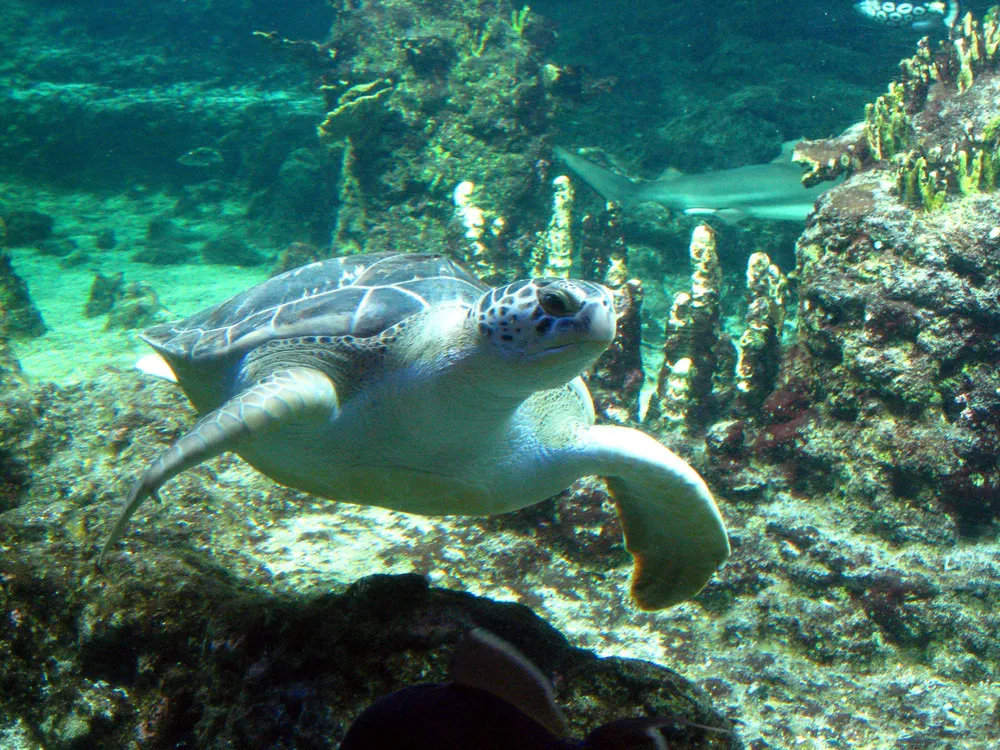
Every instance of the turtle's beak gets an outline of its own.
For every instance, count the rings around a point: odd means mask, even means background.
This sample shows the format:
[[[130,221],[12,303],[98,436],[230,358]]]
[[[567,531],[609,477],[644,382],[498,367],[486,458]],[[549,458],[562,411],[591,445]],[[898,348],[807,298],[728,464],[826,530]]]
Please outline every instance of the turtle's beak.
[[[610,300],[600,298],[581,301],[580,307],[573,314],[560,316],[546,315],[534,326],[535,340],[527,342],[525,353],[529,355],[544,353],[551,353],[581,347],[594,347],[600,352],[609,346],[614,339],[616,332],[617,318]]]

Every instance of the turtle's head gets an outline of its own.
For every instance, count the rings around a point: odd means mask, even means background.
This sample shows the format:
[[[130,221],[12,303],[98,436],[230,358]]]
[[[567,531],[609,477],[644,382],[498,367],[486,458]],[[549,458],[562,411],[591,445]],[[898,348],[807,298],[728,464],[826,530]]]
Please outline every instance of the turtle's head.
[[[528,367],[533,388],[555,387],[569,381],[592,363],[610,344],[615,336],[616,321],[611,292],[603,286],[585,281],[553,278],[542,278],[521,281],[486,292],[468,313],[480,337],[507,363],[521,373]]]

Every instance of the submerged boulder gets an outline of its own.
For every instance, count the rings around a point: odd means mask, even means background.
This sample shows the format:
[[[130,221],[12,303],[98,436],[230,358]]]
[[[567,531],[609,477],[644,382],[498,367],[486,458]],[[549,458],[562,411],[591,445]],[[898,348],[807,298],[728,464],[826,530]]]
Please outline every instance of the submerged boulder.
[[[420,575],[372,576],[353,584],[344,594],[295,599],[266,596],[237,586],[218,570],[192,568],[184,565],[146,566],[142,575],[119,581],[93,574],[85,564],[76,570],[12,560],[0,552],[0,567],[7,579],[0,596],[6,609],[18,614],[2,627],[8,631],[0,650],[0,733],[26,727],[48,747],[127,746],[133,739],[152,747],[336,747],[354,718],[380,696],[414,684],[447,681],[449,658],[464,630],[481,626],[507,639],[555,679],[557,701],[564,708],[573,734],[582,734],[612,719],[658,714],[677,718],[676,724],[663,730],[673,748],[741,748],[729,722],[713,710],[708,696],[675,672],[647,662],[597,656],[569,646],[564,637],[522,605],[499,603],[462,593],[429,588]],[[58,673],[38,669],[42,663],[61,664]],[[23,525],[17,537],[31,536]]]
[[[10,255],[0,248],[0,334],[15,338],[19,337],[32,338],[44,334],[47,329],[39,311],[32,301],[26,284],[13,267]]]

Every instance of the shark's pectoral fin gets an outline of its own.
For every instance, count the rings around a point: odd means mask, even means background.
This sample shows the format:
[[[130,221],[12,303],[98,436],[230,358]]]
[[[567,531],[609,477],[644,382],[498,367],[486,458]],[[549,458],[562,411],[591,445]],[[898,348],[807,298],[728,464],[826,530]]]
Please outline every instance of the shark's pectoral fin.
[[[732,208],[716,210],[715,215],[717,216],[724,222],[731,225],[735,225],[748,218],[750,214],[742,209]]]
[[[132,516],[147,496],[154,496],[164,483],[181,472],[227,450],[232,450],[269,432],[296,421],[334,415],[339,408],[335,386],[328,376],[317,370],[305,367],[294,367],[272,373],[199,420],[192,429],[157,457],[131,489],[124,508],[116,520],[100,553],[99,565],[122,534]]]

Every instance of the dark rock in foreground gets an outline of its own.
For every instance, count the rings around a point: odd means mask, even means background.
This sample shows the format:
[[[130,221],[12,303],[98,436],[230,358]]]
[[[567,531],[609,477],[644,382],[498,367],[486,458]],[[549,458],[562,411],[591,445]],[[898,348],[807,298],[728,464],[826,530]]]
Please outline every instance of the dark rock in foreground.
[[[481,625],[513,643],[553,678],[558,698],[577,737],[611,719],[651,713],[678,717],[676,728],[664,730],[672,748],[739,748],[742,744],[729,731],[709,731],[690,722],[729,730],[732,726],[713,711],[705,694],[673,671],[645,662],[615,658],[599,659],[590,652],[571,648],[563,636],[522,605],[497,603],[466,594],[429,588],[420,575],[374,576],[361,580],[342,594],[299,599],[263,596],[231,583],[220,570],[196,570],[181,562],[142,569],[118,582],[109,576],[15,561],[6,549],[0,556],[0,600],[9,615],[0,625],[0,736],[15,737],[27,748],[126,747],[136,741],[143,747],[335,748],[353,718],[378,697],[412,684],[445,681],[451,654],[463,630]]]

